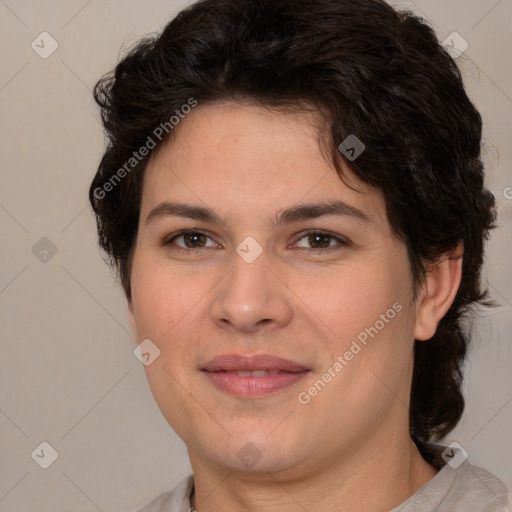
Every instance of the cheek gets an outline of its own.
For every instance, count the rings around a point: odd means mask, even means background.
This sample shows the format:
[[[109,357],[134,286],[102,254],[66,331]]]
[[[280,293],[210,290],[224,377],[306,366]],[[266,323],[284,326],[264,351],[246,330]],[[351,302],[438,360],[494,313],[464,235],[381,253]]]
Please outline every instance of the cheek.
[[[363,262],[350,264],[322,279],[313,279],[303,289],[310,308],[328,329],[324,331],[328,339],[324,345],[329,355],[325,361],[328,366],[333,364],[339,356],[347,355],[346,367],[341,372],[332,388],[364,390],[363,396],[378,398],[383,388],[378,376],[382,376],[390,386],[397,389],[402,378],[409,372],[416,310],[410,304],[410,280],[408,262],[403,258],[394,260],[382,260],[373,264]]]
[[[392,272],[387,268],[360,263],[347,265],[340,267],[334,271],[306,278],[297,276],[295,283],[291,284],[291,288],[298,291],[297,296],[305,298],[305,302],[311,311],[321,319],[329,329],[332,336],[336,335],[345,340],[357,335],[360,330],[372,325],[397,302],[404,306],[404,301],[407,296],[408,284],[407,277],[398,272]]]
[[[177,272],[158,262],[154,261],[150,258],[141,255],[140,257],[135,257],[132,272],[132,298],[134,313],[138,334],[149,338],[162,339],[168,337],[169,332],[189,314],[198,300],[208,289],[205,282],[192,275]]]
[[[190,425],[200,413],[190,401],[188,376],[191,366],[186,360],[192,334],[186,320],[192,317],[198,300],[205,292],[197,287],[193,277],[171,271],[143,253],[134,258],[132,273],[132,298],[136,329],[136,336],[140,340],[148,338],[158,346],[161,355],[150,365],[144,367],[147,380],[156,403],[171,427],[181,436],[185,436]]]

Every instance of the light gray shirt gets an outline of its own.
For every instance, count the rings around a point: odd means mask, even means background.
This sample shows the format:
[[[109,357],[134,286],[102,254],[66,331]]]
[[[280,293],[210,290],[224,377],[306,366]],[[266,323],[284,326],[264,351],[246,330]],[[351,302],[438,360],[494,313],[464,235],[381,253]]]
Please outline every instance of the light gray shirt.
[[[456,469],[446,465],[428,482],[410,498],[389,512],[509,512],[508,501],[508,492],[506,486],[492,474],[466,461]],[[193,512],[190,500],[194,486],[193,475],[185,477],[172,491],[165,492],[141,508],[136,512]]]

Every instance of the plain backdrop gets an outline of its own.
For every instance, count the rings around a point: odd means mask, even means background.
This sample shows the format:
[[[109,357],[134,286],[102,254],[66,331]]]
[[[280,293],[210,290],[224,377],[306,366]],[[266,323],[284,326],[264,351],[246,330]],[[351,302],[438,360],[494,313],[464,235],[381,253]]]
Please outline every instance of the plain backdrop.
[[[105,141],[90,90],[99,77],[113,67],[122,53],[145,34],[158,31],[188,2],[173,0],[45,0],[0,0],[0,34],[2,53],[0,72],[0,173],[0,230],[2,237],[0,260],[0,320],[1,328],[0,377],[0,512],[118,512],[132,510],[174,485],[191,471],[184,446],[161,416],[148,389],[141,363],[134,356],[124,297],[97,249],[95,225],[87,200],[88,187],[101,157]],[[474,326],[474,343],[467,367],[465,390],[468,410],[456,431],[445,442],[457,441],[468,451],[471,462],[496,473],[509,487],[512,483],[512,342],[512,294],[510,262],[512,223],[512,144],[510,139],[512,106],[511,32],[512,0],[417,0],[396,5],[410,8],[431,22],[442,41],[456,30],[469,45],[459,61],[470,95],[484,117],[488,186],[496,195],[501,223],[488,246],[485,273],[492,295],[502,306],[480,314]],[[48,442],[59,456],[47,470],[37,464],[42,442]]]

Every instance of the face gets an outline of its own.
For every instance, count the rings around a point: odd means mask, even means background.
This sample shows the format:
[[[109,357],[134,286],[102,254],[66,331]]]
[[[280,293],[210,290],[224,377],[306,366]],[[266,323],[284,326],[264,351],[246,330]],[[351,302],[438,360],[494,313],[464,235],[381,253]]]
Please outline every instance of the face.
[[[134,252],[131,282],[130,320],[138,343],[149,338],[161,353],[145,370],[154,398],[167,421],[187,445],[192,460],[233,471],[311,472],[331,462],[358,455],[369,458],[398,434],[408,436],[407,409],[413,358],[412,354],[417,307],[411,300],[411,275],[405,245],[391,234],[381,194],[358,181],[347,167],[343,173],[356,190],[344,184],[320,148],[318,119],[307,114],[271,112],[256,106],[226,103],[198,107],[181,122],[173,137],[151,160],[145,174],[138,235]]]

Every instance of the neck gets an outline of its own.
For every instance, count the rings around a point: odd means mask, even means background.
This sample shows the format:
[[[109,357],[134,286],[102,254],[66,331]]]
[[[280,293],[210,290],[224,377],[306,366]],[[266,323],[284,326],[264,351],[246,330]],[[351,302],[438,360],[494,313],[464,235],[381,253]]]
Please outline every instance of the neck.
[[[364,453],[349,454],[345,457],[334,457],[333,463],[312,465],[299,471],[272,473],[240,473],[211,467],[189,450],[189,455],[194,473],[195,491],[191,505],[198,512],[212,512],[220,510],[240,510],[248,512],[257,512],[263,509],[267,512],[291,512],[302,508],[311,512],[330,510],[342,512],[382,512],[392,510],[415,493],[438,472],[424,460],[411,440],[407,438],[400,448],[392,443],[378,452],[372,451],[374,447]]]

